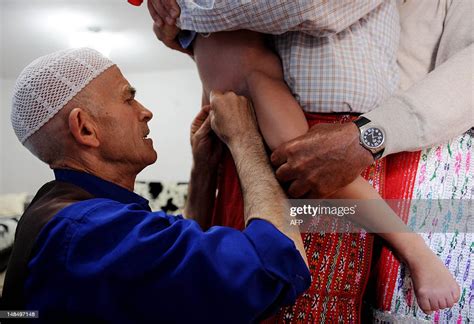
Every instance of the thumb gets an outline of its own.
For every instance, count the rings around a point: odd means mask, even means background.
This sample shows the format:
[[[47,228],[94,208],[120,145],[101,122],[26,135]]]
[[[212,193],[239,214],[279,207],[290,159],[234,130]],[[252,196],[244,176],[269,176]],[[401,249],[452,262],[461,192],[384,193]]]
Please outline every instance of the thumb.
[[[278,167],[287,162],[287,155],[285,151],[285,144],[283,144],[274,151],[271,156],[271,160],[272,164],[276,167]]]
[[[214,110],[210,110],[209,115],[210,124],[212,129],[215,130],[215,114]]]
[[[194,136],[195,136],[198,141],[200,141],[204,138],[210,133],[211,129],[211,122],[210,117],[207,117],[204,122],[196,132]]]
[[[212,103],[215,99],[215,98],[223,95],[223,93],[217,90],[211,90],[209,97],[210,97],[211,107],[212,109]]]

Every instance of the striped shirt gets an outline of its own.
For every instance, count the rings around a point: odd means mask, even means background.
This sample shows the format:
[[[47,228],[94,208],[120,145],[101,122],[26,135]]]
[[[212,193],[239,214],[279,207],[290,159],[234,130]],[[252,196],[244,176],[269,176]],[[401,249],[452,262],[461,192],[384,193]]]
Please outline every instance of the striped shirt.
[[[204,33],[242,29],[246,29],[274,35],[274,45],[282,60],[285,80],[303,109],[308,112],[368,112],[380,104],[397,89],[399,78],[396,58],[399,36],[399,21],[395,0],[222,0],[178,0],[181,10],[179,24],[182,29]]]

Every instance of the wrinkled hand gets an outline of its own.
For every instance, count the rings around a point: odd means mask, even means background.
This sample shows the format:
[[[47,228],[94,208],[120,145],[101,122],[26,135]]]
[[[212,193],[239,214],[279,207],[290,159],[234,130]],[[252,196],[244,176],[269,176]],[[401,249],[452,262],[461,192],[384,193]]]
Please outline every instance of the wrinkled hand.
[[[282,182],[291,182],[287,193],[291,196],[298,198],[304,196],[314,198],[327,197],[355,180],[365,168],[373,163],[373,156],[359,144],[359,132],[357,127],[353,122],[345,124],[319,124],[312,127],[309,132],[281,146],[274,151],[271,157],[271,161],[277,169],[276,176]]]
[[[213,168],[217,167],[222,158],[223,150],[223,144],[212,130],[209,114],[210,106],[204,106],[192,122],[190,137],[193,157],[195,165]]]
[[[255,138],[260,139],[258,128],[254,111],[252,105],[245,97],[236,95],[234,92],[228,92],[222,93],[218,91],[211,91],[210,96],[210,101],[211,107],[210,116],[211,126],[214,131],[225,144],[230,148],[235,142],[237,145],[244,142],[250,138]]]
[[[147,4],[149,12],[154,22],[153,26],[153,30],[158,39],[168,47],[175,50],[191,55],[193,53],[189,50],[183,49],[176,38],[180,31],[180,30],[176,25],[176,20],[180,14],[180,9],[175,0],[148,0]]]

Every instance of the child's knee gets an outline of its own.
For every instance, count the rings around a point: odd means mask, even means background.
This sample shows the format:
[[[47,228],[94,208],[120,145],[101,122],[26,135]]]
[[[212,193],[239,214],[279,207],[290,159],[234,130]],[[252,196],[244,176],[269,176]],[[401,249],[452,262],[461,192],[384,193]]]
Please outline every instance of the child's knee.
[[[239,60],[239,66],[237,79],[239,80],[239,85],[248,93],[250,89],[270,79],[274,81],[279,81],[283,82],[283,74],[280,60],[277,55],[273,53],[270,49],[264,48],[257,48],[247,47],[241,49]]]
[[[273,77],[279,77],[282,73],[282,68],[280,58],[265,44],[264,35],[258,34],[258,37],[247,39],[241,39],[235,44],[237,45],[233,50],[235,54],[236,60],[235,64],[241,68],[239,70],[243,77],[255,72]]]
[[[277,55],[265,46],[263,35],[247,31],[214,33],[208,38],[200,38],[196,40],[195,49],[195,58],[200,72],[201,78],[206,87],[215,89],[217,87],[223,90],[232,90],[244,95],[247,93],[248,84],[262,77],[268,77],[276,79],[283,79],[281,63]]]

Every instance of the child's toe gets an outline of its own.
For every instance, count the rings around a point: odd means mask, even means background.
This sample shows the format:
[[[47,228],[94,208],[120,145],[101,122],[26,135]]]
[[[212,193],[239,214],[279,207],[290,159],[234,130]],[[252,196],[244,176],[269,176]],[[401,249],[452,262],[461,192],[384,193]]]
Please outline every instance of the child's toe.
[[[430,303],[428,298],[421,297],[423,298],[419,298],[417,301],[420,308],[424,313],[428,314],[428,315],[432,313]]]
[[[454,303],[458,302],[460,297],[460,288],[458,284],[456,282],[456,284],[452,292],[452,296],[453,296]]]
[[[442,297],[438,299],[438,306],[439,308],[437,309],[443,309],[447,308],[449,303],[448,303],[446,298],[444,297]]]

